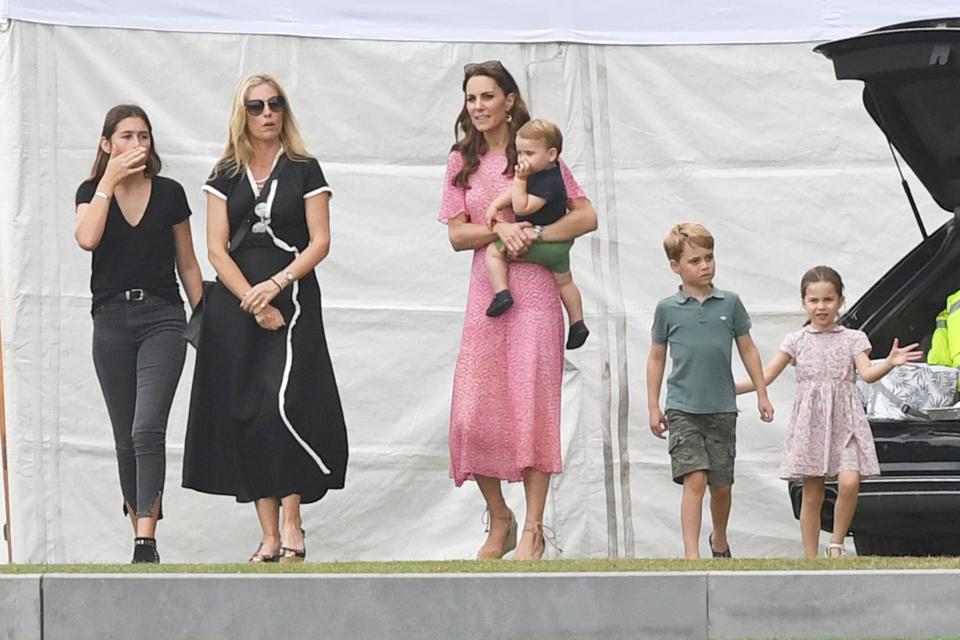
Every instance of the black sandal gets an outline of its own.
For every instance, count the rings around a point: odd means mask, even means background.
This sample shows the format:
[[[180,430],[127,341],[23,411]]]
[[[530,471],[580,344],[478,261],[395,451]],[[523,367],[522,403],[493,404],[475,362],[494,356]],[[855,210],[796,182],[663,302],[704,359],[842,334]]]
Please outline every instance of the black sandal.
[[[305,532],[302,527],[300,531],[304,539],[304,546],[302,549],[298,549],[282,546],[281,546],[279,554],[279,562],[284,564],[303,563],[305,560],[306,555],[305,542]]]
[[[267,555],[260,553],[263,546],[263,542],[260,542],[256,551],[250,558],[248,562],[253,563],[277,563],[280,559],[283,548],[277,554],[271,555]]]
[[[279,562],[284,564],[301,563],[305,562],[306,549],[296,549],[285,547],[280,547]]]

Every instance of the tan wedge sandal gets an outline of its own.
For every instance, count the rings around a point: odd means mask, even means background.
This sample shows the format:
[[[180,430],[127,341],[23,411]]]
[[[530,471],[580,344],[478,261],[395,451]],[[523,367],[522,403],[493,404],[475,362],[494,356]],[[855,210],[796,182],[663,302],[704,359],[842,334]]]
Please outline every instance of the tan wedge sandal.
[[[500,559],[507,553],[516,548],[518,533],[518,525],[512,510],[509,516],[497,516],[492,518],[503,521],[509,520],[509,524],[507,536],[504,540],[502,547],[490,543],[489,539],[479,550],[476,557],[477,560],[489,560]],[[485,525],[485,532],[489,534],[491,516],[489,510],[485,510],[484,515],[480,521]]]

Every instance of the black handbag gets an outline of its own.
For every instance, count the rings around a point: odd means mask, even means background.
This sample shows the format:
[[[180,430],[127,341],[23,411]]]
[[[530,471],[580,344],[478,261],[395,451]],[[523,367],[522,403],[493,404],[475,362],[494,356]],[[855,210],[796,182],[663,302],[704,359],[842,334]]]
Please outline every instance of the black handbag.
[[[193,310],[190,318],[182,334],[189,344],[198,349],[200,345],[202,330],[204,310],[204,303],[210,290],[216,282],[204,280],[201,299]],[[249,213],[231,237],[228,247],[229,254],[233,254],[235,250],[239,247],[253,226],[259,219],[254,210],[258,204],[266,200],[268,190],[264,188],[254,202]],[[286,155],[281,155],[265,184],[269,184],[281,171],[287,160]]]

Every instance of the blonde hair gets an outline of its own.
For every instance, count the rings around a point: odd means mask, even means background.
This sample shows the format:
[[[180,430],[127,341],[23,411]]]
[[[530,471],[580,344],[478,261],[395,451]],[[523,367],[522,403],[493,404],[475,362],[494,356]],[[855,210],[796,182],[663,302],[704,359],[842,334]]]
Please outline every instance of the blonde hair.
[[[707,229],[698,223],[682,222],[671,228],[664,239],[663,246],[667,256],[671,260],[680,260],[685,245],[696,246],[710,250],[714,250],[714,238]]]
[[[551,121],[545,119],[535,118],[526,123],[517,130],[517,136],[527,140],[543,140],[548,148],[556,148],[558,156],[562,150],[563,140],[562,134],[558,126]]]
[[[246,170],[254,151],[247,128],[246,101],[250,91],[255,87],[266,84],[275,90],[286,102],[283,112],[280,140],[286,156],[292,160],[305,160],[311,157],[305,146],[292,110],[288,96],[280,85],[272,76],[265,74],[253,74],[241,79],[236,88],[233,96],[229,122],[228,139],[224,152],[214,167],[214,177],[225,171],[231,178]]]

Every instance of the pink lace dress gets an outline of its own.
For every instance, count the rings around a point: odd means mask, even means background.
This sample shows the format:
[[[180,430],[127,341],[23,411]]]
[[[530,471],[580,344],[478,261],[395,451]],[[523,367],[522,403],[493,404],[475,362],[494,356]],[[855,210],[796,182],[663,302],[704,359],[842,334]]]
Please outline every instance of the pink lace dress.
[[[870,342],[863,332],[839,326],[834,331],[820,332],[807,327],[787,335],[779,350],[791,356],[796,367],[797,387],[794,405],[785,441],[780,474],[782,478],[790,480],[813,476],[834,477],[841,471],[853,470],[865,477],[881,475],[873,438],[855,382],[854,360],[859,353],[871,351]]]
[[[454,380],[449,436],[451,463],[450,474],[458,487],[476,474],[512,481],[521,481],[523,469],[532,468],[549,473],[561,473],[560,420],[564,325],[558,290],[553,274],[545,266],[516,262],[509,267],[509,286],[515,302],[511,309],[499,318],[489,318],[484,314],[493,294],[485,273],[483,247],[474,252],[462,336]],[[451,181],[462,166],[462,155],[456,150],[448,158],[439,220],[445,223],[465,211],[468,222],[482,224],[487,206],[513,179],[503,174],[507,162],[504,155],[482,155],[478,170],[471,176],[469,189],[453,186]],[[584,193],[564,163],[560,164],[569,200],[584,197]]]

